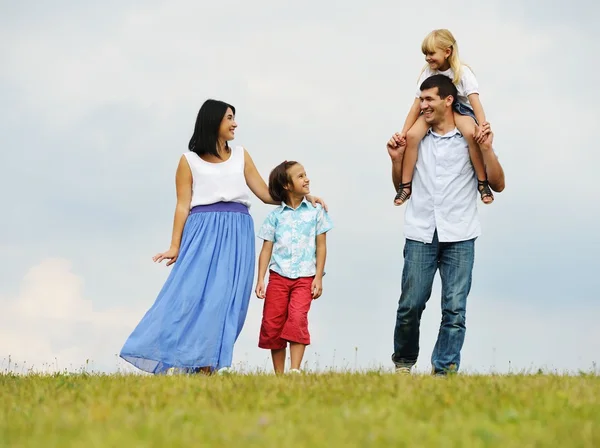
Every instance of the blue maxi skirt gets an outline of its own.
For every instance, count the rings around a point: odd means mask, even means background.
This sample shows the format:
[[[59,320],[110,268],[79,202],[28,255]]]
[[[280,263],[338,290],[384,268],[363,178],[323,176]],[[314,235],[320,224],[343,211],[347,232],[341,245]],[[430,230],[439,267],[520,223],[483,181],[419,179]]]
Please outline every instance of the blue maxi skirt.
[[[219,203],[194,207],[187,219],[183,232],[179,255],[168,278],[154,303],[125,343],[120,354],[122,358],[141,370],[155,374],[165,373],[171,366],[185,372],[193,372],[202,367],[210,367],[214,370],[231,366],[234,344],[242,329],[247,313],[255,269],[255,253],[254,224],[246,206],[239,203]]]

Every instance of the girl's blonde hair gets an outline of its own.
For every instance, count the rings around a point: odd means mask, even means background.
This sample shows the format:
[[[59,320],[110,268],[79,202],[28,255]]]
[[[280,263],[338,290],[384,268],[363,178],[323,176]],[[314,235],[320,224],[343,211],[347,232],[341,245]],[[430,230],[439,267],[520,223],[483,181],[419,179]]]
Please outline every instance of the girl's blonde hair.
[[[454,73],[453,83],[458,84],[461,78],[462,64],[459,55],[458,46],[456,40],[450,31],[446,29],[436,29],[429,33],[424,39],[421,46],[421,49],[424,55],[434,52],[438,49],[445,50],[449,48],[451,49],[451,53],[447,60]],[[422,74],[427,66],[425,66],[421,72]]]

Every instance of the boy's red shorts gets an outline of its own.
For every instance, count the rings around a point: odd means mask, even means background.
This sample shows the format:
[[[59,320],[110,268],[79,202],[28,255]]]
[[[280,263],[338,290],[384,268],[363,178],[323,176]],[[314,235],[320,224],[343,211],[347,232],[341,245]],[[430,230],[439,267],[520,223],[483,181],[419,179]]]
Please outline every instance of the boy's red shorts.
[[[314,277],[304,277],[296,279],[290,279],[271,271],[267,287],[258,347],[266,349],[282,349],[287,347],[287,342],[293,342],[306,345],[310,345],[310,338],[307,315],[312,302],[311,288]]]

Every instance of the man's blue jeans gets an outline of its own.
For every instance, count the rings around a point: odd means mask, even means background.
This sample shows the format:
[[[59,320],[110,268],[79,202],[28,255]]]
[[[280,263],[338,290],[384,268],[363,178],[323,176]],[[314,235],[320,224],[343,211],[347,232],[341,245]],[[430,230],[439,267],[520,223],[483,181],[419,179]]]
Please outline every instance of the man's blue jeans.
[[[402,290],[399,302],[394,337],[394,352],[392,359],[397,367],[412,367],[416,363],[419,353],[420,324],[422,313],[430,296],[435,273],[439,268],[442,285],[442,320],[437,340],[431,358],[434,373],[444,374],[450,371],[457,371],[460,364],[460,354],[465,336],[466,301],[471,287],[475,239],[458,242],[439,242],[436,231],[431,245],[407,239],[404,248],[404,267],[402,275]]]

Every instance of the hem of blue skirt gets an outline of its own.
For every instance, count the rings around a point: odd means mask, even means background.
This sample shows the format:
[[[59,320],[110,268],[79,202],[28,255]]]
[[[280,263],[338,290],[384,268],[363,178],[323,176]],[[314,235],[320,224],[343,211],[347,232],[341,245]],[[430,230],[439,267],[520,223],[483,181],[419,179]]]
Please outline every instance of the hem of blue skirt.
[[[178,369],[180,373],[198,373],[201,368],[210,367],[211,372],[224,367],[225,366],[218,366],[217,362],[209,363],[205,363],[202,365],[193,365],[173,364],[160,360],[147,357],[125,354],[122,353],[118,356],[138,369],[151,374],[157,375],[166,374],[169,369],[172,368]],[[157,363],[157,366],[162,365],[162,369],[148,369],[143,367],[139,361],[149,361]]]

